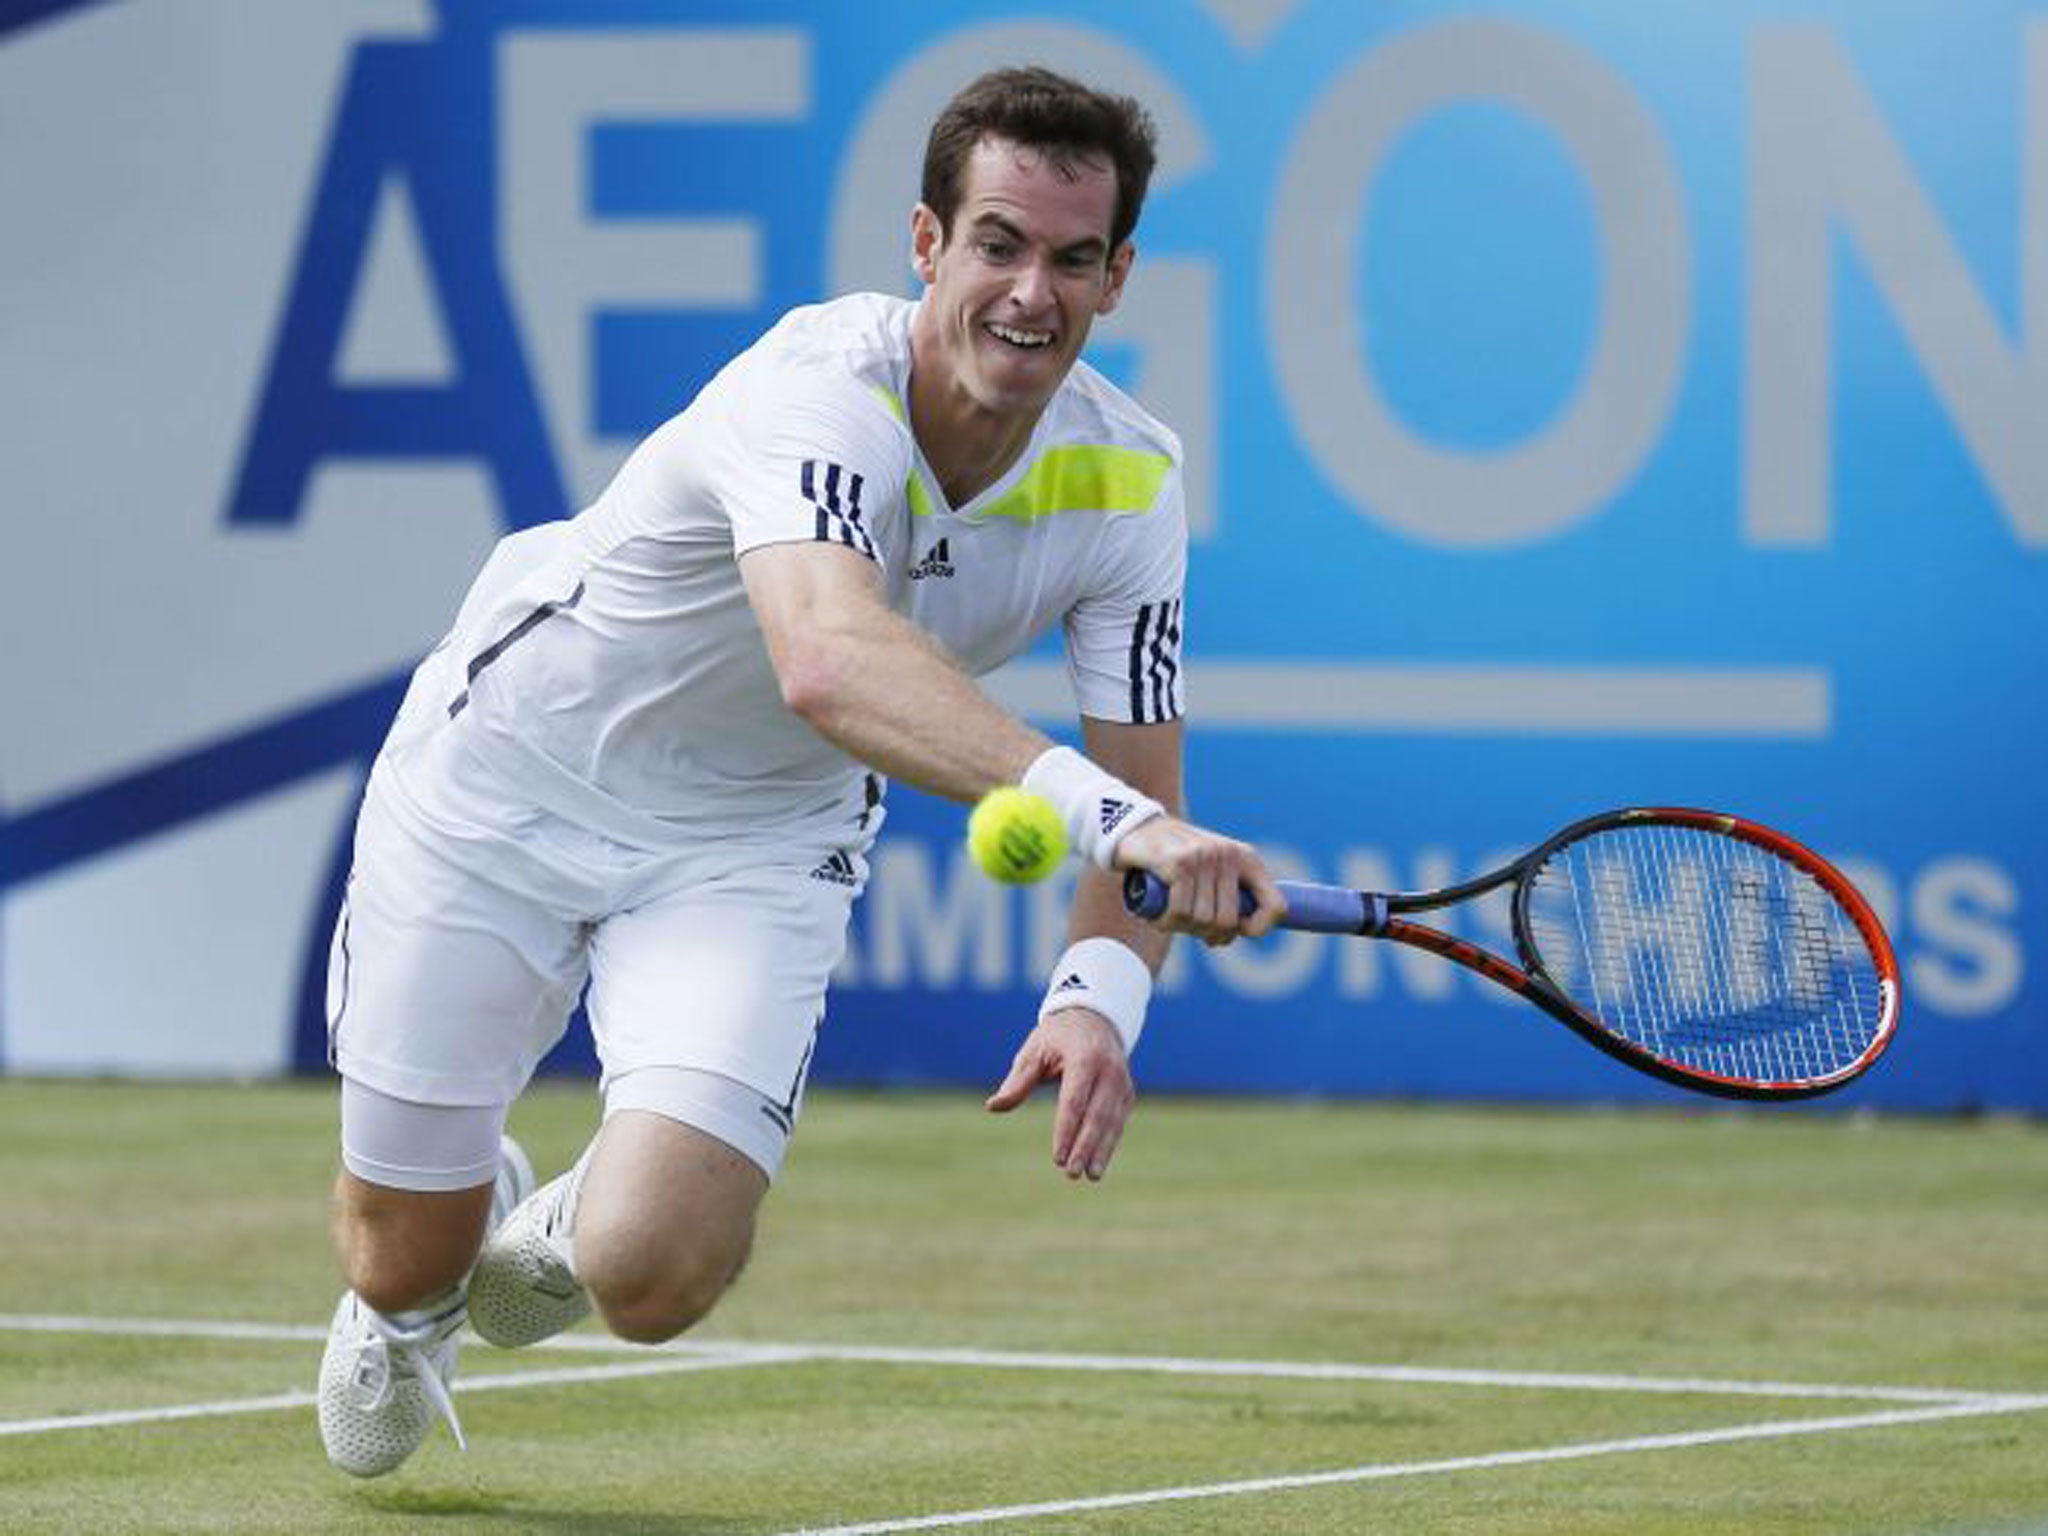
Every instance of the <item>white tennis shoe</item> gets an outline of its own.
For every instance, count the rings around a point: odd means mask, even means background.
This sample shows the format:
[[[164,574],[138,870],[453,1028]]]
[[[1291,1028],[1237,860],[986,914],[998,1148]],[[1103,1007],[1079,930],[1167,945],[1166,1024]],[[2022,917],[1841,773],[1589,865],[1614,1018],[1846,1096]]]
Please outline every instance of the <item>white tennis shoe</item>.
[[[329,1462],[350,1475],[373,1478],[396,1469],[420,1446],[437,1416],[446,1420],[460,1447],[467,1446],[451,1394],[466,1306],[461,1287],[435,1307],[389,1317],[367,1306],[352,1290],[343,1294],[334,1315],[320,1373],[317,1416]],[[511,1137],[502,1137],[489,1221],[493,1229],[533,1191],[534,1177],[528,1157]]]
[[[465,1309],[459,1294],[443,1308],[424,1317],[404,1313],[396,1320],[374,1311],[350,1291],[343,1294],[335,1314],[321,1368],[318,1397],[319,1426],[329,1461],[339,1469],[356,1477],[377,1477],[400,1466],[421,1444],[437,1415],[447,1420],[459,1446],[467,1447],[450,1392]]]
[[[588,1314],[592,1304],[574,1272],[572,1245],[574,1213],[581,1172],[580,1164],[545,1185],[519,1205],[488,1237],[469,1281],[470,1322],[479,1336],[493,1345],[509,1348],[532,1344],[569,1328]]]

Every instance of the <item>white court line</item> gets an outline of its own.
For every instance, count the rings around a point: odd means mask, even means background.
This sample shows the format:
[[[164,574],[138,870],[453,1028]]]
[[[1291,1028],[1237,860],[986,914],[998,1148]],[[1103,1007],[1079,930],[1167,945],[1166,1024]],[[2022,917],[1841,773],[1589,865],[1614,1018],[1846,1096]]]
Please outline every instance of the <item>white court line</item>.
[[[297,1391],[269,1396],[173,1405],[158,1408],[70,1414],[31,1419],[0,1421],[0,1438],[155,1422],[164,1422],[303,1408],[317,1401],[313,1392]]]
[[[2048,1409],[2048,1396],[1955,1392],[1936,1389],[1361,1365],[797,1344],[687,1343],[651,1350],[598,1336],[572,1336],[551,1341],[560,1350],[632,1350],[643,1358],[611,1364],[559,1367],[458,1379],[458,1393],[637,1378],[724,1368],[820,1360],[1023,1369],[1109,1371],[1547,1389],[1888,1400],[1918,1404],[1858,1415],[1790,1420],[1419,1462],[1387,1464],[906,1517],[795,1532],[789,1536],[866,1536],[1017,1521],[1031,1518],[1695,1447]],[[310,1343],[325,1339],[324,1327],[165,1319],[0,1314],[0,1331]],[[257,1397],[0,1422],[0,1437],[307,1408],[317,1395],[303,1391]]]
[[[0,1314],[0,1332],[82,1334],[122,1337],[182,1337],[229,1341],[284,1342],[324,1341],[330,1329],[324,1325],[288,1325],[222,1321],[38,1314]]]
[[[1797,1383],[1576,1373],[1508,1372],[1477,1369],[1141,1356],[1009,1352],[963,1349],[878,1347],[791,1343],[779,1347],[801,1351],[811,1358],[873,1363],[960,1365],[980,1368],[1115,1372],[1305,1380],[1341,1380],[1508,1389],[1564,1390],[1880,1401],[1938,1404],[1979,1403],[2003,1396],[1982,1391],[1873,1385]]]
[[[752,1350],[744,1355],[724,1356],[667,1354],[660,1358],[607,1365],[567,1367],[458,1378],[453,1389],[459,1394],[530,1387],[625,1379],[754,1365],[803,1357],[792,1354],[773,1356]],[[145,1408],[61,1415],[29,1420],[0,1421],[0,1438],[65,1431],[237,1415],[311,1407],[318,1399],[312,1390],[262,1396]]]
[[[785,1536],[892,1536],[897,1533],[976,1525],[1144,1506],[1584,1459],[1930,1422],[1938,1420],[2048,1409],[2048,1397],[2006,1397],[1821,1419],[1781,1421],[1419,1462],[1365,1465],[1346,1469],[1149,1490],[1032,1504],[1012,1505],[792,1531]]]
[[[653,1348],[597,1334],[567,1334],[539,1345],[554,1351],[704,1357],[726,1364],[777,1363],[798,1359],[1002,1369],[1145,1373],[1294,1380],[1364,1381],[1502,1389],[1573,1390],[1801,1399],[1842,1399],[1937,1404],[2006,1401],[2012,1394],[1964,1389],[1574,1373],[1521,1372],[1363,1364],[850,1345],[810,1342],[683,1341]],[[210,1338],[232,1341],[324,1342],[325,1326],[35,1314],[0,1314],[0,1332],[75,1333],[117,1336]]]

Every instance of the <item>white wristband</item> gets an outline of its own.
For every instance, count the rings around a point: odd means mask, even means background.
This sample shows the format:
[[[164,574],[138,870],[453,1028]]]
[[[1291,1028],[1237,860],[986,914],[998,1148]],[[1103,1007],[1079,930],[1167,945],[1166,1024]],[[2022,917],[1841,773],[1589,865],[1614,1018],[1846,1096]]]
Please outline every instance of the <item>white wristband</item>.
[[[1060,956],[1038,1014],[1040,1019],[1069,1008],[1085,1007],[1101,1015],[1113,1025],[1128,1055],[1133,1052],[1141,1032],[1153,985],[1152,973],[1147,963],[1125,944],[1110,938],[1098,936],[1077,940]]]
[[[1036,758],[1024,774],[1020,787],[1047,799],[1060,814],[1072,846],[1081,857],[1102,869],[1112,869],[1115,847],[1132,829],[1165,812],[1162,805],[1116,778],[1070,747],[1054,746]]]

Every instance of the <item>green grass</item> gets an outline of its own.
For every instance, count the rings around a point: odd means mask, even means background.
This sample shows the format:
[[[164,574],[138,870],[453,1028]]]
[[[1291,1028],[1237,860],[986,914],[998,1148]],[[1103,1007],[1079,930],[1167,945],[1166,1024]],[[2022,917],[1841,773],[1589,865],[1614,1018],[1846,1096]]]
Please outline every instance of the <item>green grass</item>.
[[[1071,1187],[1051,1170],[1045,1105],[1006,1120],[982,1115],[972,1096],[815,1094],[747,1275],[696,1340],[1194,1357],[2048,1393],[2048,1132],[2031,1125],[1740,1113],[1563,1112],[1147,1100],[1108,1183]],[[441,1431],[393,1478],[358,1484],[325,1467],[308,1408],[0,1437],[0,1532],[627,1532],[728,1536],[1471,1457],[1896,1408],[1888,1401],[1053,1369],[823,1358],[463,1394],[467,1455]],[[322,1228],[335,1147],[332,1094],[322,1088],[0,1083],[0,1168],[6,1180],[0,1312],[321,1325],[336,1293]],[[1485,1533],[2009,1536],[2048,1529],[2048,1409],[1040,1515],[981,1528],[1028,1533]],[[306,1391],[319,1343],[34,1333],[0,1325],[0,1422]],[[582,1086],[536,1090],[513,1119],[544,1170],[565,1164],[592,1128],[594,1097]],[[584,1337],[588,1351],[465,1352],[464,1378],[651,1358]]]

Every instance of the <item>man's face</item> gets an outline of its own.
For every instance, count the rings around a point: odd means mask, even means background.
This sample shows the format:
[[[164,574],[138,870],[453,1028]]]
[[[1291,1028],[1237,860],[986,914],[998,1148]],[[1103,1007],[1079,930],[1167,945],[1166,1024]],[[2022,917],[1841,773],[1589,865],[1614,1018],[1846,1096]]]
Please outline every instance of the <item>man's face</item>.
[[[1115,251],[1108,244],[1117,193],[1115,170],[1109,163],[1070,160],[1061,166],[1041,150],[984,138],[964,166],[962,196],[948,236],[931,210],[920,204],[913,217],[913,263],[924,280],[947,390],[963,392],[980,408],[1003,415],[1034,414],[1050,398],[1082,350],[1093,319],[1114,309],[1134,253],[1128,242]]]

